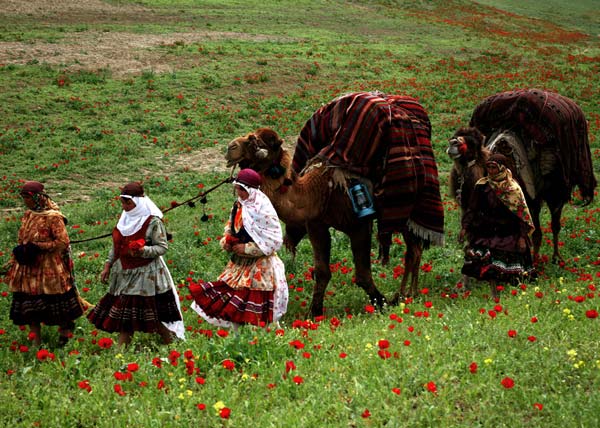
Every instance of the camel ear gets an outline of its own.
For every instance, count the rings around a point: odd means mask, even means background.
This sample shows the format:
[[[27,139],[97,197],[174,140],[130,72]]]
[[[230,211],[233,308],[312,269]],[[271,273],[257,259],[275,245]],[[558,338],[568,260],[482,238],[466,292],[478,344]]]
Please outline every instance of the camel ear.
[[[256,131],[257,137],[261,139],[272,151],[276,151],[280,148],[283,143],[283,141],[275,131],[271,129],[267,128],[261,128]]]

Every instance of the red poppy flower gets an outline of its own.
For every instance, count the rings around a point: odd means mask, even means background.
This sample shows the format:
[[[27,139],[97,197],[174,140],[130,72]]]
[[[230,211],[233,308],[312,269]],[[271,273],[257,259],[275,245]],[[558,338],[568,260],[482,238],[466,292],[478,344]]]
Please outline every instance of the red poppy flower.
[[[365,309],[366,312],[371,314],[374,313],[375,309],[375,307],[371,305],[367,305],[366,304]]]
[[[431,381],[426,384],[426,386],[427,390],[435,395],[436,393],[437,395],[437,388],[436,384],[432,381]]]
[[[516,337],[517,333],[515,330],[509,330],[508,332],[508,336],[512,338]]]
[[[294,383],[298,384],[298,385],[303,383],[304,380],[303,379],[301,376],[294,376],[292,380],[293,380]]]
[[[139,369],[139,365],[136,363],[129,363],[127,366],[127,371],[130,372],[134,372],[138,370]]]
[[[509,377],[504,377],[506,378],[502,379],[501,383],[504,388],[509,389],[513,388],[515,384],[513,379]]]
[[[535,403],[534,402],[533,407],[540,411],[543,409],[543,404],[539,403]]]
[[[123,390],[120,384],[115,384],[113,388],[115,393],[116,393],[121,396],[125,396],[127,394]]]
[[[292,361],[286,361],[285,365],[285,369],[286,373],[290,373],[289,372],[296,369],[296,366],[294,362]]]
[[[391,353],[385,349],[381,349],[378,351],[378,355],[383,359],[387,359],[391,357]]]
[[[41,349],[37,352],[36,356],[39,361],[53,360],[55,359],[55,355],[52,353],[45,349]]]
[[[128,244],[128,248],[133,251],[140,250],[146,245],[145,239],[137,239],[139,240],[130,241]]]
[[[206,405],[204,403],[200,403],[195,406],[199,409],[197,410],[204,411],[206,409]]]
[[[362,418],[367,418],[371,416],[371,414],[369,410],[367,409],[365,409],[363,413],[361,415]]]
[[[385,349],[389,348],[390,344],[388,340],[384,339],[380,339],[382,340],[379,340],[378,345],[380,349]]]
[[[77,386],[81,389],[83,389],[89,392],[91,392],[92,389],[89,383],[89,380],[85,379],[87,380],[80,381]]]
[[[104,349],[110,349],[113,345],[114,343],[112,339],[110,338],[102,338],[97,341],[98,346]]]
[[[229,334],[228,330],[220,329],[216,332],[218,336],[224,338],[228,336]]]
[[[397,395],[400,395],[401,393],[401,392],[400,388],[394,387],[393,389],[392,387],[392,392]]]
[[[219,416],[224,419],[229,419],[230,415],[231,415],[231,411],[229,408],[225,407],[219,411]]]
[[[469,367],[469,371],[474,374],[475,373],[477,372],[478,366],[476,362],[472,362]]]
[[[228,359],[227,359],[223,361],[222,366],[226,369],[231,371],[235,369],[235,363],[232,361]]]
[[[162,368],[162,362],[160,358],[156,357],[152,359],[152,364],[158,368]]]
[[[598,313],[596,310],[592,309],[593,310],[587,310],[586,313],[586,317],[592,319],[597,318],[599,314]]]

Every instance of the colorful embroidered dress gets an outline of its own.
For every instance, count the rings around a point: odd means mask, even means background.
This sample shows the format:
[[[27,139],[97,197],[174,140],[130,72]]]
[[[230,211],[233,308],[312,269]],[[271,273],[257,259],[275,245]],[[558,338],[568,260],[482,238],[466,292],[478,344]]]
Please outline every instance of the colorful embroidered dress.
[[[47,207],[38,211],[29,210],[25,212],[18,235],[18,244],[34,243],[41,250],[32,264],[26,265],[21,264],[13,257],[7,277],[10,290],[13,294],[10,317],[16,325],[23,325],[42,322],[48,325],[67,325],[83,314],[87,306],[80,298],[76,288],[73,273],[73,264],[70,253],[70,242],[65,225],[65,219],[54,203],[48,201],[54,208]]]
[[[462,273],[481,280],[494,279],[500,281],[512,282],[525,279],[534,273],[529,245],[524,249],[519,249],[519,240],[522,239],[529,244],[529,237],[535,228],[521,188],[513,178],[510,170],[501,164],[499,174],[484,177],[477,182],[468,207],[461,220],[463,228],[467,234],[469,244],[465,251],[465,258]]]
[[[287,310],[288,290],[283,263],[276,253],[283,241],[279,220],[271,203],[265,195],[257,189],[248,187],[236,182],[249,192],[248,200],[237,200],[232,209],[230,217],[226,225],[221,243],[222,247],[236,243],[245,243],[245,255],[233,254],[216,282],[202,282],[190,285],[190,291],[194,299],[191,307],[211,324],[223,327],[231,327],[237,324],[247,324],[262,325],[278,321]]]

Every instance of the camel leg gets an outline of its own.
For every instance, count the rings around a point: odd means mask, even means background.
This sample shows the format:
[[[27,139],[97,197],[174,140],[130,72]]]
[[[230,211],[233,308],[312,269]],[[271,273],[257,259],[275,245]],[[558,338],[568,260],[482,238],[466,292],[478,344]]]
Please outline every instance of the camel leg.
[[[410,296],[416,296],[418,292],[418,286],[419,272],[421,261],[423,249],[423,244],[419,239],[413,238],[407,244],[407,256],[410,260],[411,276],[411,283]]]
[[[559,251],[559,234],[561,230],[561,218],[563,206],[562,204],[555,205],[550,203],[548,204],[551,214],[551,225],[553,236],[553,251],[552,262],[556,263],[559,261],[564,261]]]
[[[392,239],[392,233],[381,233],[378,235],[379,247],[379,252],[378,257],[381,261],[381,266],[387,266],[389,262],[390,254],[389,256]]]
[[[528,204],[534,225],[535,229],[532,235],[533,250],[534,258],[536,261],[539,257],[539,252],[541,245],[542,237],[542,233],[540,223],[540,219],[541,203],[538,199],[538,201],[530,201]]]
[[[308,236],[312,246],[313,252],[314,269],[313,273],[315,282],[311,304],[309,309],[311,316],[315,317],[323,315],[323,302],[326,289],[331,277],[330,264],[331,238],[328,226],[321,224],[310,223],[307,227]]]
[[[368,295],[372,304],[380,308],[386,303],[386,299],[377,288],[372,277],[370,253],[370,245],[372,233],[372,224],[366,223],[347,234],[350,238],[355,270],[356,284],[363,289]]]

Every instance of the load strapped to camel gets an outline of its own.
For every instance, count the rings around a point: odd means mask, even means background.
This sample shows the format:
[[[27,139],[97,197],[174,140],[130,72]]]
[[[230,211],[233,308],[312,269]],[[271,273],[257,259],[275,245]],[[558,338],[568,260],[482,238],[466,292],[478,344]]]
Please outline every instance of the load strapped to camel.
[[[406,96],[388,95],[377,92],[361,92],[344,95],[323,106],[313,114],[300,132],[293,160],[293,169],[300,174],[304,168],[317,160],[331,166],[339,167],[348,173],[367,178],[373,185],[373,194],[377,211],[378,235],[401,232],[407,228],[427,244],[443,245],[444,236],[444,212],[440,195],[437,167],[431,145],[431,127],[429,119],[423,107],[414,99]]]
[[[577,185],[584,200],[592,200],[596,181],[594,176],[588,138],[587,123],[581,108],[572,100],[558,94],[538,89],[526,89],[499,93],[485,98],[475,109],[471,118],[470,125],[477,128],[486,135],[488,143],[494,139],[494,133],[501,130],[510,130],[518,134],[524,142],[526,155],[515,153],[512,157],[520,161],[525,172],[531,166],[537,166],[540,170],[529,174],[539,179],[552,171],[560,171],[565,185],[561,187],[568,192]],[[531,192],[526,173],[522,176],[530,197],[537,196]],[[565,200],[570,199],[570,194],[563,195]]]

